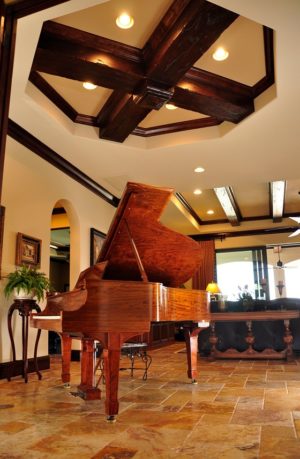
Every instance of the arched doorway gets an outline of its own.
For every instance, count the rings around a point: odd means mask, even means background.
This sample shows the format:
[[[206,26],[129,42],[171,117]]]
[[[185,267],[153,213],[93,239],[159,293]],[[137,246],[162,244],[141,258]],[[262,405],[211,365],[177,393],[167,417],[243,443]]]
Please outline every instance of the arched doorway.
[[[67,211],[59,200],[55,205],[52,212],[50,234],[50,266],[49,277],[54,290],[58,292],[64,292],[70,290],[70,223]],[[49,354],[61,354],[61,344],[59,335],[57,333],[50,331],[48,341],[48,348]]]

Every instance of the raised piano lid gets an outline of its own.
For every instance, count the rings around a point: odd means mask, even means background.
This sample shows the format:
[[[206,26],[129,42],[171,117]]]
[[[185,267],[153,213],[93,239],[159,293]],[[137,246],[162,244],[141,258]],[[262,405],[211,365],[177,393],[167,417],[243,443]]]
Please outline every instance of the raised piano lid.
[[[159,282],[167,286],[178,287],[191,278],[199,265],[201,254],[199,246],[195,241],[162,225],[158,220],[172,196],[173,189],[156,187],[129,182],[126,187],[97,261],[101,262],[107,260],[107,265],[103,279],[134,280],[141,280],[141,274],[135,254],[130,239],[130,235],[133,240],[147,276],[147,280],[151,282]]]

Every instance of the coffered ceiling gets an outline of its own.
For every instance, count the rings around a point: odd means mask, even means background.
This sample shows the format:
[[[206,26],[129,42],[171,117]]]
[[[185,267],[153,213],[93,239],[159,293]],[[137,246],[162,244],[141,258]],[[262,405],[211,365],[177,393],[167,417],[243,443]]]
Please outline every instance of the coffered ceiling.
[[[288,228],[297,225],[287,216],[300,214],[299,116],[294,103],[300,91],[297,79],[300,69],[296,46],[300,13],[299,2],[292,0],[284,2],[269,0],[215,0],[211,2],[195,0],[110,0],[106,1],[86,0],[84,10],[79,0],[71,1],[19,20],[10,118],[119,198],[128,180],[174,188],[176,197],[166,210],[163,222],[186,234],[203,234],[218,231],[240,231],[245,229]],[[279,218],[275,218],[271,183],[284,182],[284,203]],[[127,30],[118,29],[115,19],[124,9],[134,17],[134,26]],[[211,58],[217,46],[222,46],[230,52],[227,61],[217,62]],[[235,216],[231,217],[218,198],[217,189],[233,208]],[[81,84],[88,80],[97,86],[93,91],[86,91]],[[166,110],[167,101],[178,107],[174,110]],[[202,173],[193,172],[198,165],[206,170]],[[193,193],[196,188],[202,191],[198,196]]]
[[[100,138],[123,143],[130,134],[143,136],[162,135],[166,133],[218,125],[225,121],[237,124],[254,111],[254,99],[274,83],[273,45],[273,30],[207,1],[187,0],[168,0],[157,2],[112,0],[103,4],[44,23],[34,58],[30,80],[74,122],[98,127]],[[134,19],[133,27],[125,30],[116,26],[116,18],[125,8]],[[213,54],[220,46],[231,51],[228,59],[219,62],[213,59]],[[83,89],[82,82],[93,83],[95,91],[90,95]],[[168,103],[177,109],[168,110]]]

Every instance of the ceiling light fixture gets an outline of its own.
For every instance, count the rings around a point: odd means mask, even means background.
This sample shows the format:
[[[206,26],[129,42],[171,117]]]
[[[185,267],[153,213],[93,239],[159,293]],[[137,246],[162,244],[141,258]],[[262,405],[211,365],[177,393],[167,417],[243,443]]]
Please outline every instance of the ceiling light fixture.
[[[196,195],[198,195],[202,194],[202,190],[198,189],[195,189],[193,193]]]
[[[207,213],[209,215],[213,215],[214,213],[214,211],[212,210],[208,210]]]
[[[165,106],[168,110],[173,110],[177,109],[177,106],[176,106],[172,104],[167,103]]]
[[[90,82],[84,82],[83,85],[84,88],[88,90],[93,90],[98,86]]]
[[[194,169],[194,172],[199,173],[201,173],[205,171],[206,170],[202,167],[198,167]]]
[[[222,47],[218,47],[214,53],[213,54],[213,59],[217,61],[223,61],[227,59],[229,55],[229,52],[227,51]]]
[[[132,27],[134,23],[134,19],[131,16],[126,13],[123,13],[117,17],[116,22],[117,26],[120,28],[124,29],[128,29]]]

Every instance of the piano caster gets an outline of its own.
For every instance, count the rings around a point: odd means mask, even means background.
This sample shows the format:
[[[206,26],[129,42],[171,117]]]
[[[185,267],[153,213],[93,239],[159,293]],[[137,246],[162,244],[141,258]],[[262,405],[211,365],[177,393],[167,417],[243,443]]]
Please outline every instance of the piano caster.
[[[106,417],[106,421],[110,423],[114,423],[116,422],[116,418],[115,415],[110,415]]]
[[[199,382],[195,379],[191,379],[193,380],[191,381],[193,385],[197,385],[198,383]]]
[[[71,386],[70,383],[64,383],[63,386],[65,389],[70,389]]]

